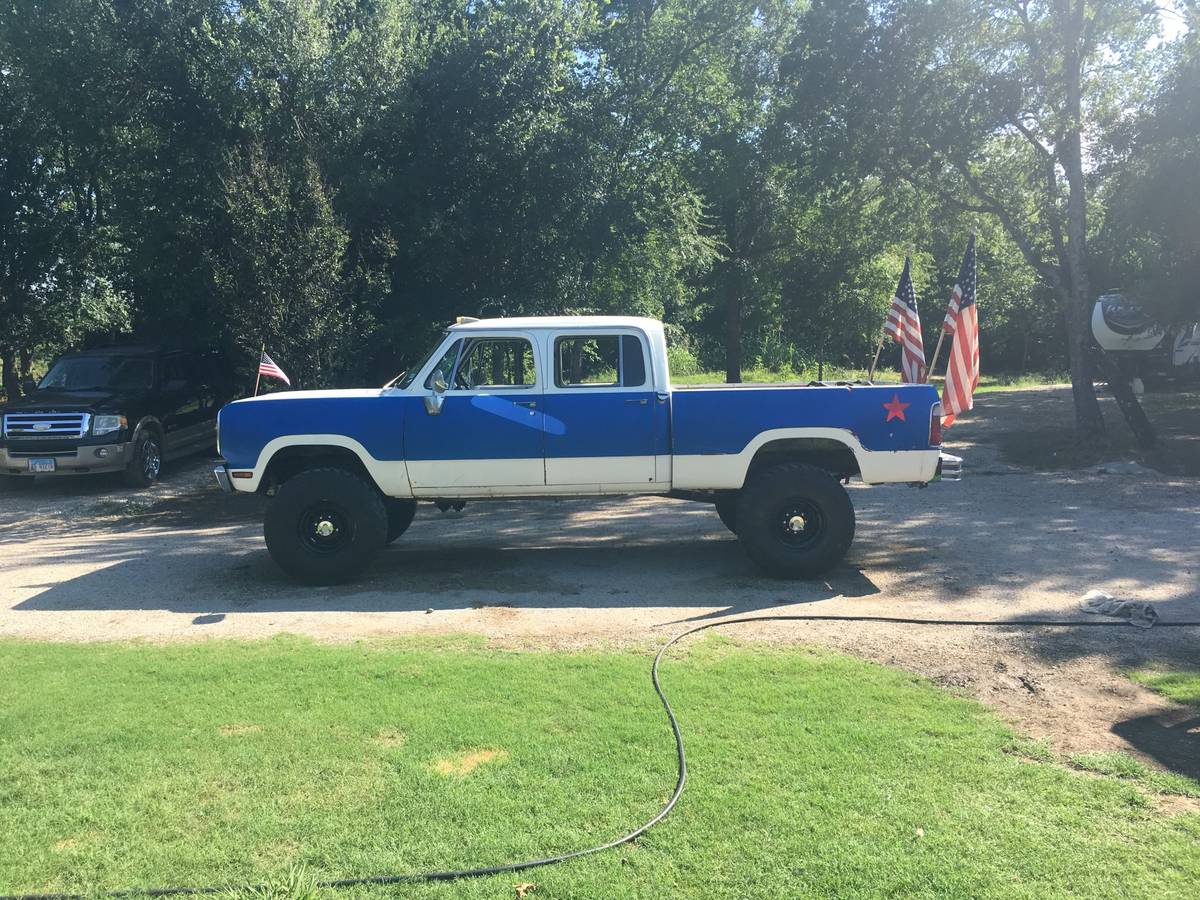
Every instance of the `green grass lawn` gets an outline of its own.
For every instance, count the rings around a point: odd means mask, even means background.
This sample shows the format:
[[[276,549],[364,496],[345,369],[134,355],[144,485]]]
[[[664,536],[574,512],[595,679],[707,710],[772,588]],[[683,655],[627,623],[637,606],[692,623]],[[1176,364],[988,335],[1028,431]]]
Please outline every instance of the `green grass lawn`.
[[[1133,680],[1179,703],[1200,707],[1200,670],[1178,669],[1140,669],[1127,673]]]
[[[70,645],[0,642],[0,892],[285,879],[295,869],[316,878],[489,864],[562,851],[614,837],[656,812],[674,782],[670,734],[648,682],[647,652],[503,652],[469,639],[333,646],[282,638],[263,642],[213,642],[188,645]],[[1200,877],[1200,815],[1163,816],[1135,783],[1087,776],[1013,751],[1014,735],[983,706],[945,693],[920,678],[824,651],[753,647],[714,637],[694,642],[665,663],[663,677],[685,731],[692,779],[676,812],[633,846],[564,865],[478,881],[352,891],[361,896],[513,897],[516,882],[536,882],[532,897],[905,897],[1192,896]]]

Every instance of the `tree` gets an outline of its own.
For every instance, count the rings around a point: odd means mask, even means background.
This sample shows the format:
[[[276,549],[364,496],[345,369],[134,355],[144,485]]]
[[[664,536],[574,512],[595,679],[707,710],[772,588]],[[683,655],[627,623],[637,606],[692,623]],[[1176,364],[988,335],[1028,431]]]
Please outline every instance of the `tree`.
[[[93,162],[72,130],[64,125],[41,100],[38,67],[28,67],[13,40],[19,33],[14,27],[14,11],[8,10],[0,22],[0,106],[0,355],[5,396],[20,397],[20,382],[30,377],[33,354],[39,350],[54,352],[89,332],[127,325],[127,299],[114,285],[111,275],[122,252],[105,217],[105,173]]]
[[[347,234],[333,212],[331,200],[312,160],[271,160],[259,144],[231,153],[225,175],[225,208],[228,232],[223,250],[212,259],[222,305],[221,315],[246,356],[256,358],[261,345],[268,345],[277,360],[291,368],[300,384],[321,384],[350,366],[349,353],[357,338],[353,313],[343,301],[341,277]]]
[[[903,1],[885,5],[814,3],[807,68],[850,73],[849,88],[834,108],[834,139],[844,149],[851,136],[868,144],[882,170],[908,180],[951,208],[996,218],[1028,264],[1053,291],[1065,325],[1078,439],[1100,440],[1105,432],[1089,365],[1092,265],[1087,245],[1093,230],[1089,210],[1095,200],[1095,156],[1104,152],[1109,134],[1125,110],[1136,106],[1149,79],[1146,45],[1155,25],[1152,8],[1125,0],[1017,0],[1010,2],[947,0],[929,4]]]
[[[1108,280],[1134,297],[1162,323],[1170,325],[1200,320],[1200,181],[1200,34],[1200,3],[1185,7],[1192,17],[1192,29],[1170,49],[1171,63],[1163,88],[1148,107],[1130,123],[1127,140],[1106,167],[1111,184],[1106,200],[1106,218],[1101,236]]]

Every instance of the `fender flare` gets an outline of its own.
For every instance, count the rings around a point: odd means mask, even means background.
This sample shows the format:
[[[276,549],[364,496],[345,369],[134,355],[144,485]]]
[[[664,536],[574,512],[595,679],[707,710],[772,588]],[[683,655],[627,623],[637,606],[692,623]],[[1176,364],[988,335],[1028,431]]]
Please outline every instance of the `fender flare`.
[[[269,441],[260,451],[253,469],[248,470],[231,468],[230,471],[251,471],[251,477],[230,479],[233,485],[238,491],[253,492],[258,490],[269,465],[278,453],[292,447],[335,447],[351,451],[359,460],[380,491],[388,497],[408,498],[413,496],[405,460],[378,460],[358,441],[342,434],[306,434],[280,436]]]
[[[852,452],[858,464],[862,481],[868,484],[899,482],[929,482],[935,475],[940,453],[939,449],[892,451],[871,451],[863,447],[857,436],[848,429],[824,427],[787,427],[767,430],[759,433],[738,453],[676,456],[673,461],[673,486],[683,489],[701,489],[740,490],[744,483],[755,455],[767,444],[775,441],[793,439],[824,439],[842,444]]]

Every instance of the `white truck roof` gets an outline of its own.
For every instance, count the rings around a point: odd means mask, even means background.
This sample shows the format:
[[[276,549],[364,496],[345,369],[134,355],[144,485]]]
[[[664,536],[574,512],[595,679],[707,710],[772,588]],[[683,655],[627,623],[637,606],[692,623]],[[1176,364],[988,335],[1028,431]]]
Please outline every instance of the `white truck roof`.
[[[452,325],[450,331],[494,330],[501,329],[587,329],[621,327],[630,327],[639,329],[650,334],[662,333],[663,327],[660,321],[645,317],[623,316],[531,316],[482,319]]]

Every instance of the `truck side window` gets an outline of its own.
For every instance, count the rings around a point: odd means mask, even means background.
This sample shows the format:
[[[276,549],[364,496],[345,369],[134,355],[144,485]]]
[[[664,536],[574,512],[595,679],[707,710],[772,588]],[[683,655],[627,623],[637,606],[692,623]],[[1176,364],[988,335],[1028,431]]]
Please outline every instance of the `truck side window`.
[[[633,335],[607,335],[595,336],[581,335],[558,338],[556,342],[556,384],[560,387],[637,387],[645,384],[645,366],[641,341]]]
[[[466,390],[485,388],[512,388],[536,385],[536,373],[531,342],[523,338],[481,338],[468,340],[464,346],[461,360],[454,376],[453,389]]]
[[[440,374],[447,385],[451,385],[451,379],[463,341],[459,340],[453,342],[442,357],[431,371],[425,382],[426,389],[432,389],[432,385],[435,375]]]
[[[622,343],[622,385],[628,387],[645,386],[646,374],[642,341],[634,335],[623,335],[621,339]]]

